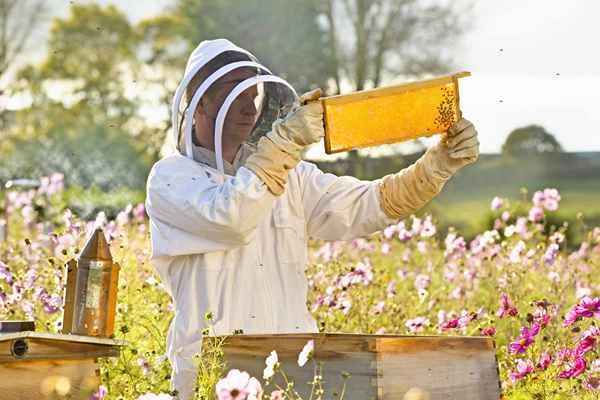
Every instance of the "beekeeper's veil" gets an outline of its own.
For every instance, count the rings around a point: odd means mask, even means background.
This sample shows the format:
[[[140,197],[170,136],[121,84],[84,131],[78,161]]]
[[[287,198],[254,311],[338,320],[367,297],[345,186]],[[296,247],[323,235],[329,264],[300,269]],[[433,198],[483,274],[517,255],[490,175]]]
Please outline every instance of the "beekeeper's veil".
[[[256,143],[260,137],[269,131],[273,122],[289,112],[297,96],[291,85],[283,79],[273,75],[269,69],[259,63],[256,57],[246,50],[238,47],[226,39],[202,41],[189,57],[184,76],[177,89],[173,100],[172,113],[173,138],[177,146],[178,151],[188,158],[193,158],[192,153],[193,117],[200,100],[217,80],[234,70],[242,68],[250,69],[257,74],[244,80],[233,87],[223,102],[216,116],[214,126],[214,139],[216,160],[219,171],[224,174],[224,167],[222,154],[223,132],[224,121],[229,109],[238,96],[251,87],[256,86],[258,94],[254,101],[258,114],[258,119],[246,141]],[[205,76],[198,74],[207,65],[215,64],[219,67]],[[197,87],[190,98],[190,91],[189,87]],[[203,80],[198,82],[199,75]],[[220,60],[225,61],[215,63]]]

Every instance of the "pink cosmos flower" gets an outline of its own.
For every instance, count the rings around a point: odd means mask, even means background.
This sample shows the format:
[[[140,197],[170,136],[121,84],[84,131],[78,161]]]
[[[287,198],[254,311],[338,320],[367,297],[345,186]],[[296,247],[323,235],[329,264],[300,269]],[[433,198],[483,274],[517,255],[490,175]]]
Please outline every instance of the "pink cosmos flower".
[[[397,225],[398,239],[402,241],[407,241],[412,239],[413,235],[413,233],[409,230],[407,230],[405,226],[404,221],[402,221]]]
[[[541,328],[543,328],[547,326],[550,320],[550,317],[545,307],[537,306],[532,314],[533,316],[533,322],[538,324]]]
[[[415,282],[414,284],[416,289],[426,289],[430,284],[431,280],[430,276],[429,276],[425,274],[420,274],[415,277]]]
[[[446,249],[444,253],[446,257],[454,256],[458,256],[462,254],[466,251],[466,243],[463,237],[459,236],[455,233],[451,232],[447,236],[445,240],[445,245]]]
[[[574,360],[569,361],[567,364],[567,368],[559,373],[559,378],[566,379],[576,377],[582,374],[585,370],[587,366],[585,361],[582,357],[576,356]]]
[[[520,359],[517,363],[517,371],[510,374],[510,378],[513,383],[521,379],[534,371],[534,367],[532,361],[527,359],[527,360]]]
[[[547,248],[547,249],[543,257],[543,259],[546,265],[552,265],[554,262],[559,253],[560,248],[558,244],[556,243],[551,243]]]
[[[441,324],[439,328],[441,330],[439,331],[445,332],[451,329],[457,328],[459,325],[459,321],[457,317],[456,319],[452,319]]]
[[[510,299],[510,298],[507,294],[503,293],[500,298],[500,306],[496,314],[501,319],[505,317],[506,315],[511,316],[516,316],[518,313],[517,309],[514,307]]]
[[[379,301],[373,308],[373,313],[376,314],[381,314],[383,311],[385,307],[385,302],[383,301]]]
[[[390,239],[396,231],[397,227],[396,225],[390,225],[383,230],[383,234],[386,239]]]
[[[406,321],[405,325],[409,330],[411,333],[422,332],[426,326],[428,326],[430,323],[429,319],[421,316],[414,319]]]
[[[509,258],[512,263],[519,263],[521,260],[521,254],[526,248],[526,247],[525,243],[521,240],[519,240],[519,241],[512,250],[510,254]]]
[[[106,396],[108,393],[107,387],[103,385],[99,385],[99,386],[96,392],[95,392],[90,396],[89,400],[103,400]]]
[[[585,387],[589,390],[594,392],[598,390],[600,387],[600,376],[596,376],[590,375],[585,379],[583,383]]]
[[[493,198],[491,202],[490,208],[492,211],[497,210],[503,207],[504,203],[503,199],[497,196]]]
[[[242,372],[236,369],[232,369],[228,373],[226,377],[220,380],[216,385],[217,396],[218,400],[230,400],[259,399],[262,395],[262,387],[256,378],[252,377],[246,372]]]
[[[391,247],[389,243],[383,243],[381,247],[381,250],[382,254],[389,254]]]
[[[437,231],[435,226],[432,221],[432,216],[428,215],[425,220],[422,226],[420,233],[421,237],[426,238],[431,237],[435,235]]]
[[[579,314],[583,317],[588,318],[593,318],[600,319],[600,297],[592,298],[586,295],[576,307]]]
[[[132,209],[132,213],[135,219],[140,222],[143,222],[145,217],[145,208],[143,203],[139,203]]]
[[[575,350],[575,353],[576,357],[581,357],[586,353],[594,349],[596,345],[596,340],[595,338],[590,336],[586,336],[580,340]]]
[[[390,281],[387,287],[387,294],[388,298],[394,297],[396,294],[396,282],[394,281]]]
[[[538,334],[540,330],[540,326],[537,324],[533,324],[531,328],[523,327],[521,329],[521,334],[519,338],[509,344],[509,351],[512,353],[521,353],[525,352],[528,347],[534,342],[534,337]]]
[[[561,366],[566,362],[572,359],[574,355],[573,351],[567,348],[563,348],[563,349],[558,350],[555,355],[555,362],[557,366]]]
[[[139,357],[137,360],[137,362],[138,366],[142,369],[143,375],[146,376],[150,367],[150,365],[148,361],[144,358],[143,357]]]
[[[546,370],[551,363],[552,362],[552,358],[550,354],[546,352],[545,352],[541,354],[537,364],[537,368],[540,370]]]
[[[485,328],[482,332],[481,330],[480,336],[494,336],[496,333],[496,328],[492,326],[492,327]]]
[[[281,390],[276,390],[272,392],[270,396],[270,400],[284,400],[284,392]]]
[[[540,207],[535,206],[530,209],[528,216],[528,219],[532,222],[539,222],[543,220],[544,216],[544,212],[542,208]]]
[[[537,207],[542,207],[549,211],[557,211],[558,207],[561,197],[557,189],[553,188],[547,188],[542,191],[536,191],[533,196],[532,200],[533,204]]]
[[[563,324],[564,327],[571,325],[579,318],[592,318],[600,319],[600,297],[592,298],[586,295],[581,301],[581,302],[573,306],[566,315]]]

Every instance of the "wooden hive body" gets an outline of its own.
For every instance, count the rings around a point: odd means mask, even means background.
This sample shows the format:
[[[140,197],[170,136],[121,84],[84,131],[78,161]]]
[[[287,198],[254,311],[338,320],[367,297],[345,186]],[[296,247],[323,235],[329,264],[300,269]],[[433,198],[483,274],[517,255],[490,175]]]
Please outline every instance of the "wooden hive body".
[[[297,363],[298,355],[308,340],[315,340],[315,361],[322,362],[324,387],[329,398],[334,392],[339,393],[344,383],[342,373],[347,372],[351,376],[347,379],[344,398],[348,400],[366,400],[370,399],[401,400],[410,389],[417,388],[428,393],[431,400],[497,400],[500,396],[499,378],[493,340],[489,338],[462,337],[333,334],[285,334],[281,335],[242,335],[228,337],[225,342],[224,352],[228,370],[235,368],[246,371],[257,378],[262,378],[266,358],[272,350],[276,350],[283,368],[289,379],[294,381],[298,392],[305,395],[310,393],[308,382],[313,380],[314,368],[312,362],[301,368]],[[278,377],[276,383],[284,384]]]
[[[5,399],[17,400],[47,398],[48,392],[57,379],[68,380],[69,392],[70,399],[88,399],[91,393],[97,389],[99,382],[96,360],[99,357],[115,357],[119,355],[120,349],[126,342],[106,338],[72,335],[66,335],[27,331],[11,333],[0,334],[0,400]]]

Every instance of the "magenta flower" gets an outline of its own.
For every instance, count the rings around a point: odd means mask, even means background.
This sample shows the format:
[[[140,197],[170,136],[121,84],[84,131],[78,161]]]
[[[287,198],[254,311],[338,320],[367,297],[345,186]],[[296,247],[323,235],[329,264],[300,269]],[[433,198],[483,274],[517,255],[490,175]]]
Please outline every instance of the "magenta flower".
[[[503,293],[500,298],[500,307],[497,312],[496,315],[500,318],[504,318],[506,315],[511,316],[516,316],[518,313],[517,309],[514,307],[508,295],[504,293]]]
[[[575,353],[576,357],[581,357],[586,353],[594,349],[596,344],[596,340],[595,338],[590,336],[586,336],[580,340],[575,350]]]
[[[490,337],[495,335],[497,331],[496,332],[496,328],[492,326],[492,327],[485,328],[480,334],[480,336],[488,336]]]
[[[533,313],[533,322],[539,324],[541,328],[543,328],[547,326],[550,320],[550,317],[545,307],[537,306]]]
[[[552,362],[552,358],[550,354],[546,352],[545,352],[541,354],[537,364],[537,368],[540,370],[546,370],[551,363]]]
[[[600,319],[600,297],[592,298],[586,295],[576,307],[579,314],[583,317]]]
[[[525,352],[528,347],[534,342],[534,337],[538,334],[540,330],[540,326],[537,324],[533,324],[531,328],[523,327],[521,329],[521,334],[519,338],[509,344],[509,351],[512,353],[521,353]]]
[[[576,377],[582,374],[585,370],[587,366],[585,361],[582,357],[576,356],[575,359],[567,363],[567,369],[560,372],[558,376],[561,378],[566,379]]]
[[[441,324],[440,327],[440,331],[444,332],[458,327],[459,325],[459,320],[457,319],[452,319],[448,321]]]
[[[592,298],[586,295],[581,301],[581,302],[573,306],[570,311],[566,315],[562,326],[567,326],[571,325],[579,318],[592,318],[600,319],[600,297]]]
[[[534,371],[534,367],[532,362],[530,361],[532,360],[526,360],[520,359],[517,363],[517,371],[510,374],[510,378],[513,383],[521,379]]]

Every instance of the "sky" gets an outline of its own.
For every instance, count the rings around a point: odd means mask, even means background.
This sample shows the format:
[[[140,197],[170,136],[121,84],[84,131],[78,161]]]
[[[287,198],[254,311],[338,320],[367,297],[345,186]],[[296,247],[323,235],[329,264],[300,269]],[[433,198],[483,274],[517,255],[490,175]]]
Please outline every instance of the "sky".
[[[540,124],[554,135],[567,151],[600,151],[600,113],[594,108],[600,105],[600,52],[594,49],[600,36],[600,24],[596,18],[600,13],[600,0],[506,0],[501,1],[474,1],[473,13],[468,32],[454,49],[457,71],[470,71],[472,76],[460,80],[461,109],[464,117],[473,122],[479,134],[481,153],[499,153],[502,144],[512,129],[531,124]],[[100,0],[104,4],[113,3],[125,11],[134,22],[161,12],[164,7],[171,4],[171,0],[155,0],[142,2],[134,0]],[[53,4],[52,15],[63,16],[67,14],[69,0],[51,0]],[[310,158],[327,158],[320,145],[309,152]],[[429,144],[437,139],[430,139],[425,142]]]

